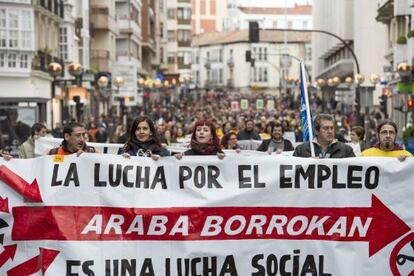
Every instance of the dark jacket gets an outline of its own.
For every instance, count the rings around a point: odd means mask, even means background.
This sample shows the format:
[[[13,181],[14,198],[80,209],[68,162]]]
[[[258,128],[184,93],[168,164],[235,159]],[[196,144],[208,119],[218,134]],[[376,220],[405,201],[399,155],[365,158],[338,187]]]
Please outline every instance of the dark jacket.
[[[211,156],[212,155],[217,155],[218,152],[217,151],[213,151],[207,154],[202,154],[195,151],[191,149],[190,149],[184,152],[185,157],[186,156],[199,155]]]
[[[52,148],[48,153],[48,155],[69,155],[77,152],[71,152],[67,146],[66,140],[63,140],[60,146],[56,148]],[[96,153],[95,147],[87,146],[85,142],[84,148],[82,150],[85,152],[92,153]]]
[[[272,139],[267,139],[266,141],[265,139],[257,149],[257,151],[267,152],[266,151],[268,150],[269,146],[270,143]],[[284,143],[283,151],[293,151],[294,149],[293,145],[292,144],[289,140],[285,139],[283,139]],[[276,149],[273,150],[276,151]]]
[[[238,140],[261,140],[261,139],[260,135],[257,132],[253,131],[249,131],[243,130],[239,132],[237,136]]]
[[[132,141],[127,142],[124,146],[119,152],[119,154],[127,153],[131,156],[140,156],[151,157],[152,154],[156,154],[162,156],[162,157],[166,156],[170,156],[170,152],[165,148],[159,145],[155,142],[152,140],[145,142],[140,142],[136,140],[132,140]]]
[[[322,152],[321,148],[318,143],[313,142],[314,146],[315,152],[316,157],[325,158],[340,158],[355,157],[352,147],[344,143],[337,141],[331,144],[327,149],[326,155],[322,157]],[[300,144],[302,145],[297,146],[293,154],[293,156],[302,157],[311,157],[311,154],[310,143],[308,142],[304,143]]]

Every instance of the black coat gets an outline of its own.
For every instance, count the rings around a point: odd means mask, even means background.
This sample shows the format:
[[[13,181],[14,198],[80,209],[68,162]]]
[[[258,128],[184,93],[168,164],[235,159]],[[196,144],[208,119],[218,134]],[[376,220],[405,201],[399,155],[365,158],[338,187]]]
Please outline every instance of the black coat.
[[[340,158],[355,157],[355,155],[353,149],[348,145],[344,143],[340,142],[334,142],[329,146],[327,150],[326,157],[324,158]],[[311,157],[310,143],[309,142],[305,142],[298,146],[296,148],[293,154],[293,156],[302,157]],[[320,157],[323,158],[322,153],[321,147],[317,143],[313,142],[316,157]]]
[[[257,149],[257,151],[267,152],[266,151],[268,150],[269,146],[270,143],[272,139],[266,139],[268,140],[264,140]],[[293,151],[294,149],[293,145],[292,144],[289,140],[285,139],[284,140],[283,139],[284,143],[283,151]],[[273,150],[276,151],[276,149]]]

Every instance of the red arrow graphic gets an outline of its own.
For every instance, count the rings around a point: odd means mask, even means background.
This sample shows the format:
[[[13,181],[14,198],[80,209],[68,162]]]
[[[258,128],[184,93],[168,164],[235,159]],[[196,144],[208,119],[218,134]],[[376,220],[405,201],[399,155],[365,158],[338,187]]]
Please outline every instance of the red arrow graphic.
[[[20,264],[17,266],[9,270],[7,273],[8,276],[28,276],[33,274],[37,272],[41,269],[43,275],[59,253],[59,251],[45,248],[40,248],[40,254],[25,262]]]
[[[36,240],[85,240],[94,241],[117,240],[232,240],[255,239],[306,240],[321,240],[351,242],[369,242],[369,256],[373,255],[391,242],[411,230],[407,225],[374,196],[372,196],[372,207],[364,207],[332,208],[322,207],[216,207],[144,208],[85,207],[75,206],[19,206],[12,209],[14,220],[12,235],[13,241]],[[153,221],[154,216],[164,216],[167,220],[164,233],[155,234],[149,230],[149,226]],[[188,234],[178,233],[171,235],[169,231],[173,228],[176,222],[183,217],[188,217]],[[113,216],[122,216],[123,222],[118,232],[105,230],[108,223]],[[223,220],[218,227],[219,231],[214,234],[206,234],[206,229],[215,228],[207,226],[207,221],[212,218]],[[228,227],[224,225],[236,217],[243,217],[245,228],[236,233],[231,229],[238,229],[242,223],[238,221]],[[142,217],[142,231],[126,231],[137,227],[137,215]],[[253,221],[260,217],[262,222]],[[87,230],[88,224],[94,230]],[[319,226],[315,226],[317,221],[321,222]],[[96,216],[101,216],[97,221]]]
[[[1,267],[10,259],[14,260],[13,259],[14,257],[16,252],[17,244],[13,245],[4,246],[4,250],[0,255],[0,267]]]
[[[3,199],[4,198],[0,197],[0,211],[2,212],[9,213],[8,203],[8,199],[7,197]]]
[[[5,166],[0,164],[0,179],[24,197],[27,201],[34,202],[43,202],[38,184],[36,178],[29,186],[29,183],[18,175],[16,174]]]

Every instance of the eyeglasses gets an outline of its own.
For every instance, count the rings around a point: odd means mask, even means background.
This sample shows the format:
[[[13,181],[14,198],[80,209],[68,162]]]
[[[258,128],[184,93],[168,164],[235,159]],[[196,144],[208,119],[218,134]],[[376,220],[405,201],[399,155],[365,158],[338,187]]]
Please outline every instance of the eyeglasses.
[[[388,135],[386,134],[391,135],[395,135],[396,134],[395,131],[389,130],[382,130],[381,132],[380,130],[380,135]]]

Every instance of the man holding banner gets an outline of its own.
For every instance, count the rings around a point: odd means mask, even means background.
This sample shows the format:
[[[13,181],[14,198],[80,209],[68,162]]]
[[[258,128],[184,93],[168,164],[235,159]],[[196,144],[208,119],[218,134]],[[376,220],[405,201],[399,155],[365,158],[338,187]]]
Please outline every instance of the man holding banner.
[[[315,158],[340,158],[355,157],[353,150],[350,146],[344,143],[334,140],[334,120],[332,116],[328,114],[321,114],[316,116],[314,120],[314,126],[316,134],[316,138],[312,141],[315,151]],[[302,157],[312,157],[311,150],[311,142],[306,142],[296,147],[293,156]]]
[[[386,120],[377,125],[377,138],[379,142],[377,144],[361,153],[361,156],[367,157],[371,157],[375,156],[380,157],[397,157],[399,161],[404,161],[408,157],[412,157],[411,153],[405,150],[399,145],[395,143],[397,134],[397,126],[394,122],[389,120]]]
[[[79,123],[75,122],[69,124],[64,127],[63,132],[64,139],[59,147],[51,149],[48,154],[51,155],[57,154],[58,155],[67,155],[71,154],[76,153],[78,156],[84,152],[94,153],[97,151],[93,147],[87,146],[86,143],[85,138],[87,134],[85,129],[83,125]]]

